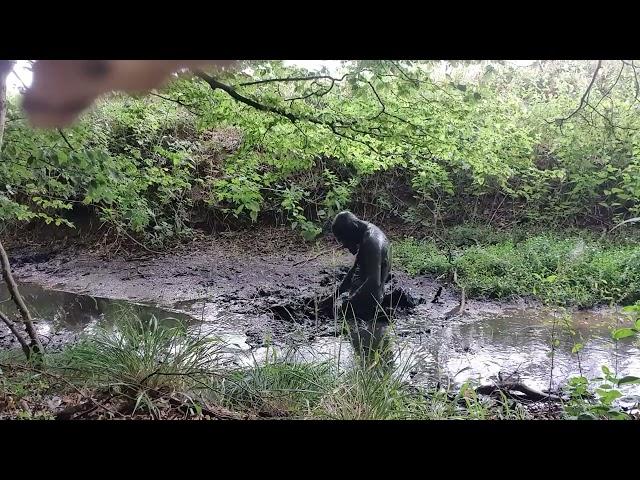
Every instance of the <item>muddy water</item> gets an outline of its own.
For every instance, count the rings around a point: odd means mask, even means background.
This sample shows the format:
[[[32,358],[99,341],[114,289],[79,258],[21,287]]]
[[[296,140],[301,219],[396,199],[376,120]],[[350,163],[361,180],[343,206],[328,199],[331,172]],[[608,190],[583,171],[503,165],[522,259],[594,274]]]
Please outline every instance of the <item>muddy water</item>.
[[[470,315],[447,320],[430,313],[428,306],[419,306],[412,314],[399,318],[394,325],[381,329],[379,335],[394,331],[392,350],[395,363],[406,368],[407,376],[415,384],[432,385],[436,382],[458,384],[470,379],[487,384],[499,374],[507,376],[516,372],[523,383],[540,390],[561,385],[571,376],[582,374],[590,378],[601,374],[601,366],[606,365],[620,376],[627,375],[640,376],[640,347],[637,340],[628,338],[614,343],[610,333],[613,327],[630,326],[631,322],[624,314],[609,309],[569,312],[537,308],[521,307],[479,310]],[[317,326],[301,325],[276,338],[257,343],[245,332],[246,320],[239,322],[236,314],[227,312],[210,303],[178,304],[175,310],[163,309],[153,306],[44,289],[36,285],[23,283],[20,289],[37,322],[37,329],[45,338],[44,343],[55,348],[71,341],[84,332],[90,332],[98,325],[107,325],[123,315],[133,313],[144,319],[155,317],[162,322],[169,323],[179,320],[187,323],[191,332],[221,337],[227,343],[227,350],[240,365],[262,360],[273,348],[264,345],[271,342],[280,350],[305,360],[319,360],[338,359],[341,365],[347,367],[354,361],[354,347],[348,336],[334,334],[342,330],[336,325],[319,331]],[[13,316],[15,311],[4,286],[0,286],[0,310]],[[6,329],[0,331],[0,348],[16,346]],[[640,385],[629,385],[623,389],[628,395],[640,395]],[[571,353],[576,342],[584,345],[579,354]],[[555,348],[550,348],[555,338]]]

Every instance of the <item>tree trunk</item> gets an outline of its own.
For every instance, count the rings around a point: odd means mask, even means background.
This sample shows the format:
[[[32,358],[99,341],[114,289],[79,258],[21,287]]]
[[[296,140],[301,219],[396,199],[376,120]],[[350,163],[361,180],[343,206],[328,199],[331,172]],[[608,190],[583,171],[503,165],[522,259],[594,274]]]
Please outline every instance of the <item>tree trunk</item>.
[[[7,60],[0,60],[0,151],[1,153],[3,142],[3,136],[5,124],[6,114],[6,79],[13,67],[13,61]]]
[[[2,274],[12,298],[18,309],[22,317],[25,328],[31,341],[31,349],[36,353],[43,353],[43,349],[33,325],[33,321],[29,311],[21,296],[17,285],[12,275],[9,262],[8,257],[1,241],[0,242],[0,263]]]
[[[3,315],[0,318],[9,328],[19,341],[28,359],[32,352],[39,353],[43,353],[43,349],[33,325],[31,316],[19,292],[17,285],[14,280],[11,271],[8,256],[0,240],[0,268],[3,278],[6,283],[11,296],[17,307],[22,317],[26,330],[31,341],[31,346],[25,350],[26,342],[19,333],[12,321]],[[6,117],[6,79],[13,66],[14,61],[0,60],[0,153],[2,150],[2,143]]]

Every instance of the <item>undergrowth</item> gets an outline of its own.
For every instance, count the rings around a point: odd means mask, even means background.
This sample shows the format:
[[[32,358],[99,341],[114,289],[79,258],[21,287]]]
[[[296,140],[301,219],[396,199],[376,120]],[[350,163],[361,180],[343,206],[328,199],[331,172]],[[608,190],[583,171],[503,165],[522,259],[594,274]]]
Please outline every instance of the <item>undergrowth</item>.
[[[587,234],[564,236],[549,232],[536,234],[525,239],[519,239],[518,232],[492,236],[469,229],[468,242],[453,235],[446,239],[431,239],[419,240],[407,238],[394,244],[394,263],[413,275],[424,275],[445,276],[456,270],[458,281],[466,290],[468,296],[500,299],[518,296],[530,296],[550,304],[585,307],[601,304],[618,304],[631,303],[640,298],[640,246],[635,242],[620,238],[615,241],[601,240],[596,236]]]
[[[12,418],[55,418],[46,408],[50,395],[64,395],[74,391],[86,392],[81,398],[125,398],[129,400],[123,417],[151,413],[152,418],[162,418],[161,406],[169,398],[178,398],[201,411],[204,406],[249,414],[256,417],[273,418],[306,418],[356,420],[371,419],[519,418],[523,416],[498,401],[473,397],[462,391],[455,395],[441,390],[431,392],[408,386],[403,377],[410,365],[355,361],[349,369],[341,369],[332,361],[306,363],[297,360],[285,352],[271,351],[263,362],[255,360],[251,366],[222,368],[216,340],[192,338],[185,334],[185,329],[161,327],[156,320],[147,323],[135,318],[119,320],[115,328],[99,331],[97,335],[48,358],[44,373],[22,362],[18,356],[4,357],[0,363],[4,368],[0,377],[0,400],[6,406],[14,407]],[[41,414],[32,415],[19,408],[21,401],[26,398],[43,404]]]

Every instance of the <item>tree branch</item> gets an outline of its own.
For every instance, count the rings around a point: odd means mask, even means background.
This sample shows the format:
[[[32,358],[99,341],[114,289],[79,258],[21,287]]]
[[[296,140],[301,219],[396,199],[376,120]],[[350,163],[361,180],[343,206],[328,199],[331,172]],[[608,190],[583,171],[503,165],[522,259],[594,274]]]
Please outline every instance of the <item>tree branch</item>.
[[[199,116],[199,114],[191,109],[195,106],[193,105],[186,104],[179,100],[168,97],[152,92],[151,91],[150,95],[175,103],[181,106],[194,115]]]
[[[33,325],[32,318],[20,294],[16,283],[12,275],[9,261],[5,250],[0,240],[0,264],[2,271],[2,275],[7,285],[9,291],[22,317],[28,334],[32,342],[31,347],[36,353],[43,353],[44,351]]]
[[[28,344],[22,335],[17,329],[14,322],[13,322],[5,315],[0,311],[0,320],[5,323],[14,336],[19,342],[24,353],[27,359],[31,356],[31,351]]]
[[[276,107],[268,106],[240,94],[232,87],[222,83],[204,72],[197,72],[195,75],[204,80],[214,90],[222,90],[234,99],[258,110],[277,114],[286,118],[293,122],[295,122],[300,119],[294,115]]]
[[[58,128],[57,130],[58,132],[62,137],[69,148],[73,151],[75,151],[74,147],[72,146],[61,128]]]
[[[376,115],[369,119],[370,120],[374,120],[380,117],[380,115],[384,114],[386,109],[386,107],[384,103],[377,92],[375,88],[371,82],[367,80],[367,82],[373,92],[379,103],[381,107],[381,109]]]
[[[334,121],[325,121],[311,117],[301,117],[277,107],[265,105],[238,93],[233,87],[220,82],[204,72],[199,72],[195,75],[204,80],[214,90],[222,90],[235,100],[261,111],[273,113],[288,119],[293,123],[300,121],[306,121],[318,125],[327,127],[335,134],[341,137],[361,144],[365,146],[375,153],[380,155],[380,152],[367,142],[340,132],[336,129],[343,127],[345,122],[338,123]]]
[[[602,65],[602,60],[598,60],[597,65],[590,82],[580,101],[579,107],[566,117],[558,119],[554,122],[561,126],[567,121],[579,112],[586,104],[588,97],[597,77],[599,71]]]
[[[235,86],[248,86],[255,85],[278,82],[285,82],[306,81],[324,79],[331,80],[334,82],[338,81],[342,81],[350,74],[348,73],[339,79],[328,75],[322,75],[299,77],[293,77],[273,78],[241,83]]]

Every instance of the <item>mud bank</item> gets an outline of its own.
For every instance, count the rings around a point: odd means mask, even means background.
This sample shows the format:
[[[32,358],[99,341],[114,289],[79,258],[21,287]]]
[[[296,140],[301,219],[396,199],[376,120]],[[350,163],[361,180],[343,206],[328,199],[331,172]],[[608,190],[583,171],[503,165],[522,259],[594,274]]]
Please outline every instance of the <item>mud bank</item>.
[[[294,329],[296,322],[284,317],[277,307],[299,303],[312,303],[313,299],[330,293],[347,267],[351,265],[354,258],[329,239],[310,247],[288,231],[274,229],[252,234],[241,233],[207,238],[159,255],[144,252],[132,258],[84,247],[71,247],[47,252],[31,247],[12,248],[9,252],[15,276],[19,281],[33,283],[47,288],[106,298],[153,304],[161,307],[180,310],[211,323],[241,331],[255,341],[268,335],[277,337]],[[413,278],[395,269],[389,287],[400,286],[424,303],[422,311],[431,317],[439,318],[459,304],[458,294],[452,289],[428,277]],[[476,311],[496,311],[503,308],[501,303],[467,301],[465,314],[472,314]],[[333,333],[333,328],[325,323],[310,334]],[[431,303],[438,290],[444,286],[437,303]]]
[[[230,344],[233,357],[261,358],[269,344],[293,345],[305,359],[343,358],[347,364],[354,349],[337,321],[308,312],[314,300],[331,292],[354,259],[329,240],[310,247],[286,232],[275,230],[252,235],[240,234],[207,238],[160,255],[146,253],[131,257],[108,255],[90,248],[72,247],[50,252],[32,248],[14,248],[9,251],[15,275],[36,304],[40,295],[45,308],[33,317],[43,319],[37,326],[42,333],[49,336],[48,346],[56,348],[72,341],[99,317],[112,318],[112,309],[124,304],[147,304],[136,314],[166,316],[167,311],[184,320],[196,322],[199,333],[218,335]],[[414,309],[398,309],[394,315],[395,351],[399,362],[409,361],[414,366],[408,373],[413,384],[424,384],[475,379],[485,382],[502,373],[520,372],[528,385],[540,389],[560,386],[572,375],[582,374],[597,375],[604,363],[624,374],[638,376],[640,367],[640,349],[629,339],[617,343],[611,342],[610,329],[626,321],[619,312],[604,308],[571,312],[573,334],[560,328],[564,312],[545,309],[531,301],[505,302],[466,300],[463,316],[450,317],[449,313],[460,305],[460,296],[454,288],[429,277],[413,277],[392,268],[394,278],[387,284],[390,291],[398,286],[422,303]],[[59,329],[49,319],[56,317],[57,308],[63,308],[60,318],[77,318],[77,328],[66,323]],[[0,348],[11,347],[12,336],[0,328]],[[579,359],[571,351],[576,342],[586,343]],[[551,363],[550,348],[552,337],[560,340]],[[432,301],[441,288],[437,303]]]

